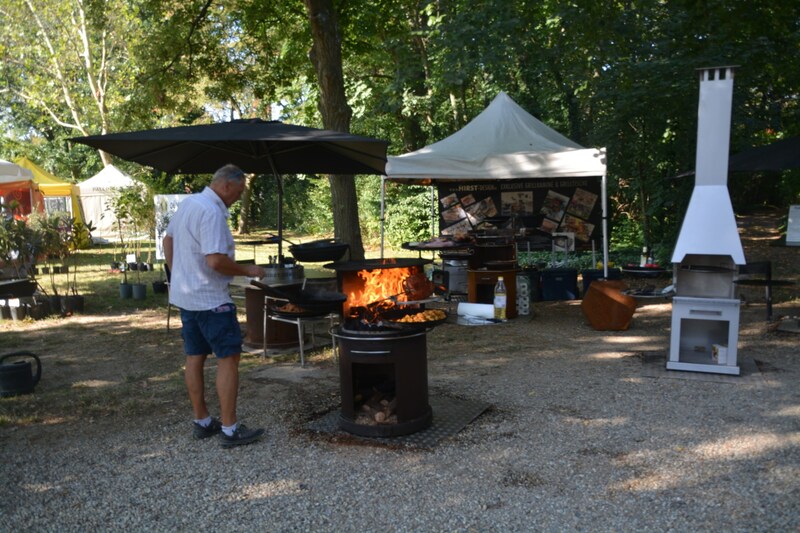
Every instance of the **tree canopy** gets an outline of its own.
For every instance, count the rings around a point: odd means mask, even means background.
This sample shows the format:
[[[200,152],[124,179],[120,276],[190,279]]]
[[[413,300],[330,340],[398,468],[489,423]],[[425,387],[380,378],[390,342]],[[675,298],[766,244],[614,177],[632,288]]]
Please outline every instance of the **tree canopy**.
[[[6,0],[2,7],[0,118],[6,132],[0,143],[0,156],[28,155],[58,175],[79,180],[92,175],[102,163],[99,155],[65,142],[68,136],[250,116],[279,116],[287,122],[346,130],[389,140],[392,155],[413,150],[452,134],[480,112],[501,89],[541,120],[584,146],[607,147],[615,242],[671,246],[692,182],[670,178],[694,166],[698,83],[695,68],[737,64],[730,152],[799,134],[798,101],[800,85],[800,4],[778,0],[689,1],[637,0],[606,2],[467,0],[298,0],[286,3],[245,0]],[[800,177],[792,172],[729,180],[734,204],[742,209],[754,204],[786,204],[800,200]],[[298,180],[290,189],[291,223],[310,231],[324,216],[327,185],[318,180]],[[334,207],[359,200],[361,228],[371,235],[377,215],[378,179],[356,178],[356,189],[334,199]],[[255,180],[250,216],[258,223],[271,225],[270,184]],[[414,189],[390,189],[391,209],[425,213],[426,203]],[[131,169],[164,190],[181,184],[141,169]],[[319,33],[335,21],[335,33]]]

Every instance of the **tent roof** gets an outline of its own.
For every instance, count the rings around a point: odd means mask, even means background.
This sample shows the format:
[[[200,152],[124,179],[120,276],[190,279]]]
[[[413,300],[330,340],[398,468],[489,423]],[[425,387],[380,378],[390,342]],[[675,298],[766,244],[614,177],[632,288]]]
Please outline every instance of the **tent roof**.
[[[112,190],[128,187],[135,185],[135,181],[128,175],[121,171],[113,165],[108,165],[94,176],[85,181],[78,184],[81,195],[98,194],[104,194]]]
[[[444,139],[414,152],[388,158],[386,173],[388,180],[479,180],[602,176],[605,172],[605,155],[603,150],[584,148],[546,125],[525,111],[504,92],[500,92],[485,110],[459,131]]]
[[[31,171],[34,181],[40,184],[60,184],[69,183],[58,178],[40,166],[25,157],[20,157],[14,162],[18,165]]]
[[[34,181],[38,183],[40,191],[46,196],[69,196],[72,194],[74,185],[71,183],[58,178],[40,166],[25,157],[21,157],[15,161],[16,164],[31,171]]]
[[[7,183],[23,181],[33,181],[33,176],[31,171],[16,164],[5,160],[0,159],[0,183]]]

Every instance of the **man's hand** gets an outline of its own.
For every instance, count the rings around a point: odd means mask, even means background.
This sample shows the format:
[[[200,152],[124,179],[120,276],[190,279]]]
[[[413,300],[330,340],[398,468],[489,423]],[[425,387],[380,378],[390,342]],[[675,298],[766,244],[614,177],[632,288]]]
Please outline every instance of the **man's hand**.
[[[260,266],[252,264],[241,264],[237,263],[224,254],[211,254],[206,256],[206,261],[209,267],[223,275],[236,276],[256,277],[260,278],[266,276],[266,270]]]
[[[260,266],[256,265],[248,264],[243,266],[247,267],[248,273],[245,275],[249,277],[263,278],[266,274],[266,269]]]

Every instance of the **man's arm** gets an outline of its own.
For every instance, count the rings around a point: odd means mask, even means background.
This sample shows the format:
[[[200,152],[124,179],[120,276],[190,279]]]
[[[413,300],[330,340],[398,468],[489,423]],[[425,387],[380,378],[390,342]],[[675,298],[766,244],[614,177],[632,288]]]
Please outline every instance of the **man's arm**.
[[[173,248],[173,239],[170,235],[166,235],[162,241],[163,252],[165,257],[165,262],[167,266],[171,269],[172,268]]]
[[[266,270],[260,266],[252,264],[241,264],[237,263],[224,254],[210,254],[205,257],[208,266],[220,274],[230,276],[264,277],[266,274]]]

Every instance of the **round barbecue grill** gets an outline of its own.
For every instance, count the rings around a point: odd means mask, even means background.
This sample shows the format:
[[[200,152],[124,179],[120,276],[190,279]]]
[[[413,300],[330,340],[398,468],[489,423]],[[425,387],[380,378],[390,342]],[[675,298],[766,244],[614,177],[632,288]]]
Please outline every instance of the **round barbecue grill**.
[[[338,341],[341,396],[342,403],[339,421],[340,428],[352,434],[369,437],[390,437],[410,434],[428,428],[432,422],[432,410],[428,402],[427,351],[427,330],[417,331],[389,330],[356,330],[340,326],[331,330],[331,335]]]
[[[324,265],[324,268],[332,269],[338,272],[350,272],[366,270],[394,268],[402,268],[421,267],[433,261],[420,258],[384,258],[382,259],[367,259],[359,261],[349,261],[329,263]]]

